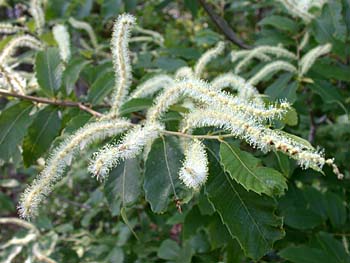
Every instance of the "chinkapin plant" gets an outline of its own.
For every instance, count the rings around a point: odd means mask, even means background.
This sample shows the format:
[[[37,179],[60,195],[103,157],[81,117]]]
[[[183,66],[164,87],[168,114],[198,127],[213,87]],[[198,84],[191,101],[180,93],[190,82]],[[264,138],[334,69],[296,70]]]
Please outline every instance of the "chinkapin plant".
[[[38,103],[34,108],[31,103],[11,101],[0,116],[4,129],[0,133],[0,141],[9,152],[0,155],[4,162],[16,163],[22,154],[25,166],[37,164],[41,172],[29,184],[19,198],[18,213],[21,218],[12,222],[30,230],[25,237],[8,241],[0,249],[9,249],[10,262],[26,248],[28,257],[47,262],[56,262],[57,235],[54,231],[44,235],[32,224],[23,220],[37,222],[50,204],[49,196],[56,198],[53,191],[60,191],[79,162],[79,170],[87,172],[98,181],[98,189],[92,195],[95,199],[102,185],[113,216],[119,214],[137,243],[144,241],[137,228],[148,217],[160,224],[164,219],[153,219],[172,213],[166,224],[182,225],[181,238],[162,242],[157,253],[158,258],[177,262],[206,261],[245,262],[250,259],[273,262],[282,258],[294,262],[305,262],[302,255],[310,250],[310,259],[318,255],[328,260],[335,246],[340,259],[349,260],[346,231],[335,232],[345,225],[343,201],[316,178],[325,178],[332,184],[346,184],[348,172],[342,172],[332,154],[340,155],[334,150],[329,153],[320,146],[314,147],[317,126],[325,122],[337,125],[325,115],[317,118],[311,108],[313,90],[329,103],[336,102],[338,111],[344,111],[341,124],[348,125],[347,104],[332,93],[338,90],[334,83],[340,79],[338,86],[349,80],[344,74],[346,63],[340,58],[333,59],[329,54],[338,56],[347,51],[345,44],[348,38],[340,35],[341,12],[350,12],[350,6],[326,1],[281,1],[266,1],[275,6],[273,16],[267,16],[259,22],[262,36],[255,46],[239,50],[231,49],[228,43],[219,38],[189,65],[182,64],[167,72],[152,68],[153,74],[143,77],[144,71],[133,67],[144,53],[153,54],[169,45],[165,37],[155,31],[139,27],[136,16],[126,13],[119,15],[111,27],[110,54],[92,25],[73,16],[66,19],[47,21],[44,10],[45,2],[31,1],[27,8],[32,21],[30,25],[5,23],[0,24],[0,33],[10,38],[2,47],[0,57],[1,95]],[[75,94],[87,84],[78,77],[84,74],[85,79],[94,79],[85,102],[75,101]],[[336,36],[322,34],[328,12],[333,12],[335,7],[338,20],[332,22]],[[334,63],[343,69],[330,74],[319,68]],[[317,231],[308,240],[303,232],[297,240],[292,238],[300,229]],[[310,131],[305,133],[306,118],[300,116],[298,127],[298,111],[308,114],[311,121]],[[67,107],[86,112],[81,118],[74,110],[66,114],[56,107]],[[10,148],[6,141],[12,138],[23,140],[23,145]],[[122,253],[135,259],[136,249],[127,249]],[[204,1],[199,1],[207,12],[213,12],[212,7]],[[48,248],[39,241],[47,237],[53,242]],[[34,65],[34,70],[22,70],[22,64]],[[339,163],[346,166],[346,153],[340,156]],[[86,256],[81,246],[77,253],[81,259]],[[89,155],[89,161],[81,163],[80,156]],[[40,143],[41,137],[47,133],[49,138]],[[328,219],[331,226],[320,229]],[[138,214],[137,219],[131,216],[133,208]],[[154,260],[149,252],[143,259]],[[11,223],[9,219],[0,219],[0,223]],[[72,239],[76,247],[80,246],[78,239]],[[195,7],[185,1],[192,12]],[[94,70],[103,72],[99,78]],[[95,202],[96,215],[100,211]],[[89,246],[95,238],[89,237]],[[71,37],[76,34],[82,34],[79,38]],[[295,22],[288,15],[300,21]],[[201,253],[209,258],[201,258]]]

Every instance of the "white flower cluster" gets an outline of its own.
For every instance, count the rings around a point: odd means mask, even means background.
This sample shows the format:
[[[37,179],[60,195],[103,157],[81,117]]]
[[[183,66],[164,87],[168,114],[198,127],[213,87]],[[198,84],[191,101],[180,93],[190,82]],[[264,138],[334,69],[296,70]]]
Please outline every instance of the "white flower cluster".
[[[294,54],[287,50],[281,47],[267,46],[260,46],[248,51],[247,50],[243,51],[232,51],[231,56],[231,60],[234,62],[240,59],[242,59],[237,65],[235,68],[235,73],[237,74],[241,73],[243,69],[249,65],[253,60],[254,59],[258,59],[262,61],[271,61],[272,58],[269,56],[273,56],[277,58],[283,58],[291,60],[295,60],[297,58]]]
[[[283,61],[275,61],[266,65],[256,74],[251,78],[248,81],[248,83],[252,85],[256,85],[267,76],[282,70],[285,71],[293,73],[297,73],[297,69],[291,64],[287,62]]]
[[[130,36],[130,30],[132,26],[136,23],[136,19],[132,15],[126,14],[122,14],[117,20],[114,25],[113,30],[111,43],[112,51],[113,62],[116,76],[115,91],[112,97],[112,107],[111,114],[114,116],[118,116],[119,112],[119,108],[124,101],[128,93],[132,78],[131,67],[130,62],[128,45]]]
[[[282,3],[287,11],[288,12],[293,16],[298,17],[299,17],[306,23],[310,23],[315,17],[314,15],[309,12],[309,11],[312,7],[316,7],[320,9],[321,9],[323,5],[328,1],[326,0],[275,0],[278,2]]]
[[[186,144],[187,149],[185,149],[185,159],[182,167],[179,173],[179,177],[187,187],[197,190],[206,182],[208,174],[208,161],[206,152],[203,143],[196,139],[192,141],[187,145]]]
[[[162,125],[155,123],[151,123],[144,126],[137,126],[129,131],[121,141],[121,142],[115,145],[107,145],[100,151],[95,153],[93,158],[88,169],[94,175],[99,179],[104,179],[109,173],[110,169],[116,166],[120,160],[132,158],[140,154],[144,146],[153,141],[158,137],[159,137],[160,133],[164,128]]]
[[[194,68],[194,75],[196,78],[200,78],[206,65],[212,60],[222,53],[224,51],[224,47],[225,47],[223,42],[218,42],[217,46],[214,48],[210,50],[209,50],[199,59]]]
[[[268,77],[271,76],[281,70],[295,74],[300,79],[308,72],[318,58],[330,52],[332,47],[330,43],[321,45],[314,48],[307,52],[298,62],[298,67],[294,66],[291,62],[297,60],[297,56],[291,52],[279,46],[258,46],[251,50],[233,51],[231,53],[231,58],[232,62],[238,62],[234,69],[235,74],[242,73],[244,69],[250,65],[253,61],[255,59],[265,62],[269,62],[248,80],[248,83],[255,86]],[[308,42],[310,33],[306,32],[301,41],[298,47],[299,52],[304,49]],[[275,58],[280,60],[271,61]]]
[[[300,61],[300,76],[304,76],[309,70],[315,62],[317,58],[329,53],[331,51],[332,47],[332,45],[328,43],[328,44],[318,46],[311,50],[303,56],[301,60]]]
[[[70,136],[56,148],[47,163],[44,169],[29,187],[25,191],[21,198],[19,206],[19,212],[22,218],[29,218],[33,217],[37,214],[39,205],[47,195],[51,192],[54,185],[61,177],[66,167],[70,165],[75,155],[93,142],[101,140],[108,137],[114,136],[123,132],[131,127],[131,124],[126,120],[117,120],[115,121],[103,121],[91,123],[88,124],[79,129],[74,135]]]
[[[42,1],[40,0],[31,0],[30,3],[30,7],[29,11],[35,21],[36,31],[40,36],[43,32],[43,31],[45,24],[45,15],[42,6]]]
[[[233,112],[227,112],[209,109],[195,111],[189,114],[184,121],[182,131],[185,132],[191,132],[192,129],[202,127],[218,127],[228,131],[236,136],[236,137],[244,140],[254,147],[266,152],[273,150],[277,150],[282,152],[294,159],[298,161],[299,165],[305,168],[312,168],[316,170],[321,170],[326,161],[323,154],[306,144],[303,144],[296,140],[294,140],[281,131],[273,130],[258,122],[254,119],[241,114],[233,114]]]
[[[273,130],[267,126],[267,120],[272,120],[281,117],[291,109],[289,103],[282,101],[273,106],[266,106],[253,84],[257,83],[266,76],[281,69],[291,72],[297,72],[296,68],[288,62],[282,61],[270,62],[248,81],[232,73],[228,73],[217,77],[210,83],[199,79],[206,65],[211,60],[222,52],[224,48],[223,43],[219,43],[215,48],[205,53],[199,60],[193,70],[188,67],[181,68],[176,72],[174,77],[162,74],[149,79],[138,87],[129,95],[129,89],[132,78],[128,46],[130,29],[135,23],[135,17],[124,13],[116,21],[113,29],[112,42],[112,50],[116,79],[112,101],[111,110],[94,123],[85,125],[65,141],[53,152],[44,169],[22,196],[19,208],[22,217],[31,218],[37,214],[39,205],[42,201],[52,190],[53,186],[61,177],[66,166],[70,164],[76,153],[92,142],[116,135],[128,131],[117,144],[108,144],[94,154],[88,169],[98,179],[103,179],[107,177],[110,170],[122,160],[133,158],[140,154],[145,147],[145,155],[154,140],[163,134],[170,133],[161,122],[162,115],[167,112],[172,105],[179,103],[190,105],[182,123],[182,131],[176,133],[191,138],[190,141],[185,140],[184,147],[185,158],[178,176],[187,187],[198,190],[205,182],[208,174],[208,162],[204,144],[191,135],[195,128],[212,126],[224,129],[231,135],[244,140],[252,146],[264,151],[279,150],[297,161],[304,168],[322,169],[324,163],[332,166],[334,172],[341,178],[341,174],[332,159],[325,159],[322,153],[316,150],[311,146],[281,131]],[[134,124],[118,117],[121,104],[129,99],[147,97],[156,93],[160,92],[151,108],[147,111],[146,118],[141,124]],[[244,62],[241,68],[255,58],[267,61],[272,60],[272,56],[292,60],[296,59],[295,55],[280,47],[272,47],[262,46],[251,51],[236,53],[236,60],[243,58]],[[329,48],[324,47],[307,53],[301,63],[301,68],[306,72],[320,54],[324,54]],[[224,91],[227,87],[236,91],[237,95]]]
[[[7,23],[0,23],[0,34],[13,34],[19,32],[25,31],[26,29],[22,27],[11,25],[13,24]]]
[[[3,64],[7,64],[8,60],[15,52],[18,48],[25,47],[30,48],[35,50],[39,50],[43,48],[43,47],[40,41],[39,41],[35,38],[29,35],[22,35],[11,39],[3,49],[0,55],[0,63]]]
[[[71,56],[70,40],[70,36],[66,27],[66,26],[59,24],[58,24],[54,26],[52,30],[53,34],[55,40],[58,45],[60,53],[61,59],[66,63],[68,62]]]
[[[90,39],[91,43],[94,48],[96,48],[98,47],[98,43],[97,38],[94,31],[89,23],[82,21],[77,20],[71,17],[69,19],[69,23],[71,24],[73,28],[84,30],[88,35]]]
[[[26,80],[20,76],[17,72],[13,71],[9,66],[3,65],[0,64],[0,86],[10,90],[16,93],[24,95],[25,94],[26,84]]]

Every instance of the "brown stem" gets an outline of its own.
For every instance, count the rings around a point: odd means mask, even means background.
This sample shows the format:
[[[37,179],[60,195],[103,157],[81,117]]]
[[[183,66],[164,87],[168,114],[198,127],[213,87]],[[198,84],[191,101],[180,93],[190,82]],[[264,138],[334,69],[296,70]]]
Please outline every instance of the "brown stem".
[[[210,17],[211,19],[222,32],[228,40],[229,40],[240,47],[244,49],[250,49],[251,47],[243,42],[242,40],[238,38],[236,34],[231,28],[225,20],[221,17],[214,11],[213,7],[204,0],[198,0],[201,5]]]
[[[82,110],[87,112],[92,115],[96,117],[100,117],[104,115],[94,110],[80,102],[67,101],[61,100],[54,100],[42,97],[37,97],[28,95],[24,95],[10,92],[2,89],[0,89],[0,95],[7,97],[15,97],[24,100],[36,102],[46,104],[61,106],[66,107],[76,107]]]

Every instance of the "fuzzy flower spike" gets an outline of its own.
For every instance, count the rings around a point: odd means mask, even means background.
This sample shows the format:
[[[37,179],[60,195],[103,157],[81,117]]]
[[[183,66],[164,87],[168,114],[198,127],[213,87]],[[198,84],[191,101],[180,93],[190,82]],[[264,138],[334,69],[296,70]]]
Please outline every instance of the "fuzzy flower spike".
[[[186,147],[185,152],[185,159],[182,167],[179,172],[179,177],[187,187],[192,189],[197,190],[206,182],[208,174],[208,161],[206,152],[204,144],[199,141],[195,139],[189,143]]]
[[[114,67],[116,76],[115,90],[112,96],[112,101],[111,114],[113,118],[119,115],[119,109],[121,105],[125,100],[130,86],[132,77],[130,61],[128,45],[130,36],[130,31],[132,26],[134,25],[136,21],[135,17],[129,14],[120,15],[114,25],[111,43],[111,48],[113,60]]]
[[[20,216],[23,218],[29,219],[37,215],[39,205],[52,190],[55,184],[62,176],[66,166],[70,165],[72,160],[76,153],[83,149],[93,142],[112,136],[114,136],[122,132],[131,127],[131,124],[125,120],[120,120],[118,121],[114,120],[113,122],[109,121],[102,121],[88,124],[81,128],[73,135],[69,137],[57,148],[54,151],[47,163],[44,169],[34,181],[25,191],[20,200],[19,209]]]

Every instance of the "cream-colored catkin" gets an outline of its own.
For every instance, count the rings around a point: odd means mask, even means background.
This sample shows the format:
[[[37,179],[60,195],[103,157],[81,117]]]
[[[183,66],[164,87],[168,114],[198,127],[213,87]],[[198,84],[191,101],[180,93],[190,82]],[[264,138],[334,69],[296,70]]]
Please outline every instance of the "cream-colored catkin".
[[[266,108],[262,105],[257,105],[253,103],[233,96],[227,93],[218,91],[214,89],[207,83],[203,81],[194,79],[185,79],[176,82],[173,86],[167,89],[157,97],[154,104],[147,113],[147,120],[151,122],[155,122],[168,110],[170,106],[176,103],[184,96],[189,97],[197,101],[215,108],[219,108],[224,111],[230,111],[241,112],[259,120],[274,118],[280,118],[290,109],[290,105],[287,103],[280,103],[279,108],[273,107]]]
[[[112,121],[102,121],[88,124],[79,129],[75,134],[70,136],[56,148],[50,158],[48,159],[47,164],[43,170],[29,187],[27,187],[20,200],[19,207],[19,213],[22,218],[29,219],[37,215],[39,206],[52,190],[56,182],[61,179],[62,176],[66,167],[69,166],[76,153],[88,146],[93,142],[109,137],[114,136],[123,132],[132,126],[127,120],[114,120]]]
[[[194,139],[186,145],[185,154],[185,159],[181,168],[179,172],[179,178],[187,187],[192,189],[197,190],[206,182],[208,174],[208,160],[204,144],[198,140]]]
[[[297,71],[296,67],[289,63],[284,61],[274,61],[276,62],[272,62],[266,65],[252,77],[248,80],[248,83],[252,85],[256,85],[266,77],[277,72],[282,70],[285,71],[293,73],[296,73]]]
[[[114,93],[112,95],[112,103],[110,112],[113,117],[118,116],[121,104],[124,102],[128,93],[132,78],[131,67],[130,61],[128,44],[130,36],[130,31],[132,26],[136,23],[135,19],[136,18],[129,14],[121,14],[118,18],[114,25],[113,30],[111,44],[111,48],[114,68],[116,76],[116,81],[114,89]]]
[[[218,42],[216,46],[214,48],[207,51],[200,57],[196,64],[194,68],[194,76],[197,78],[201,78],[203,72],[205,67],[208,63],[214,59],[223,52],[225,47],[224,42]]]
[[[135,157],[140,154],[143,148],[158,137],[159,137],[160,133],[164,128],[163,125],[154,122],[154,123],[147,122],[144,126],[139,125],[130,130],[118,144],[114,145],[107,145],[102,149],[94,154],[94,156],[88,168],[88,169],[98,180],[102,180],[106,178],[109,174],[110,170],[118,164],[120,160],[130,159]]]
[[[22,32],[27,30],[26,28],[18,26],[13,25],[9,23],[0,23],[0,34],[14,34],[18,32]]]
[[[135,89],[129,98],[131,99],[136,98],[143,98],[148,97],[153,95],[160,90],[166,88],[170,86],[174,83],[174,79],[168,75],[164,74],[159,74],[147,80],[135,88]]]
[[[0,74],[1,72],[0,81],[0,85],[8,90],[12,91],[19,94],[24,95],[26,92],[26,80],[16,72],[12,70],[12,69],[5,65],[0,65]]]
[[[236,51],[236,50],[231,52],[231,62],[234,63],[240,59],[247,57],[251,52],[251,50],[242,50]],[[260,60],[266,62],[271,60],[271,58],[267,55],[263,53],[255,53],[255,57]]]
[[[263,55],[267,56],[268,53],[268,55],[272,55],[277,58],[284,58],[294,60],[296,59],[296,55],[280,46],[269,46],[263,45],[265,46],[259,46],[249,51],[245,57],[239,62],[235,68],[235,74],[238,74],[242,72],[244,68],[248,66],[252,60],[256,58],[261,60],[261,56]],[[270,61],[268,60],[262,60],[265,61]]]
[[[275,0],[278,2],[282,3],[287,11],[293,16],[298,17],[300,17],[305,23],[309,23],[315,18],[312,14],[308,13],[309,6],[305,7],[301,7],[300,2],[303,2],[299,0]],[[306,1],[309,2],[311,1]]]
[[[45,15],[42,6],[42,1],[40,0],[31,0],[30,3],[30,7],[29,11],[33,18],[35,22],[36,32],[40,35],[42,34],[44,29],[45,23]]]
[[[41,42],[35,38],[29,35],[23,35],[14,38],[10,40],[8,44],[4,47],[0,55],[0,63],[3,64],[7,64],[8,59],[15,53],[17,49],[21,47],[25,47],[30,48],[36,50],[40,50],[44,47],[43,46]]]
[[[55,40],[58,45],[61,59],[67,64],[71,56],[71,51],[70,36],[66,26],[59,24],[54,26],[52,31]]]
[[[302,168],[311,168],[320,171],[327,160],[324,157],[322,153],[312,148],[308,148],[303,144],[287,136],[282,132],[270,129],[252,120],[241,114],[229,114],[214,110],[207,109],[205,110],[197,111],[189,114],[182,125],[182,132],[191,133],[191,130],[201,127],[218,127],[228,131],[236,137],[244,140],[254,147],[255,147],[265,152],[273,150],[278,150],[289,156],[297,161]]]
[[[261,96],[260,95],[257,89],[249,83],[246,82],[246,80],[239,76],[232,73],[226,73],[221,75],[220,75],[211,81],[211,85],[214,89],[218,90],[222,90],[225,88],[230,88],[236,91],[237,91],[237,96],[243,99],[250,100],[254,99],[255,102],[261,105],[263,102],[259,96]]]
[[[98,48],[98,43],[97,38],[94,31],[89,23],[82,21],[77,20],[72,17],[70,17],[69,20],[69,22],[74,28],[84,30],[88,35],[90,39],[91,43],[94,48]]]
[[[332,47],[332,45],[328,43],[327,44],[318,46],[314,48],[304,55],[301,60],[299,65],[300,71],[299,75],[302,76],[304,76],[309,70],[313,65],[318,58],[329,53],[331,51]]]
[[[148,36],[151,37],[152,41],[156,43],[160,46],[164,46],[164,39],[162,35],[155,31],[142,28],[138,26],[135,26],[134,29],[135,32],[143,34]]]
[[[63,62],[68,63],[69,60],[71,56],[70,38],[67,27],[63,25],[55,25],[52,30],[53,35],[58,46],[60,52],[60,56]]]
[[[194,77],[194,73],[192,69],[192,68],[185,66],[186,67],[182,67],[177,70],[174,75],[174,78],[177,79],[193,78]]]

